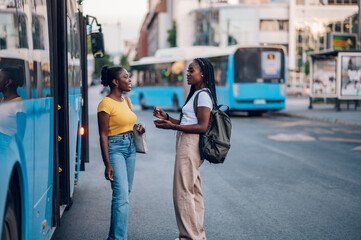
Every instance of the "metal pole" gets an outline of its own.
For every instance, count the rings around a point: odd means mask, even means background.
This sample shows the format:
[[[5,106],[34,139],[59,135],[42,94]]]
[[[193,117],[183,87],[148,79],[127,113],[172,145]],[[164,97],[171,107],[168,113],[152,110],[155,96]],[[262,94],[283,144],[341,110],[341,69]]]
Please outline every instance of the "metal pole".
[[[212,25],[212,15],[213,11],[212,6],[212,0],[210,0],[210,6],[209,21],[209,45],[212,46],[213,46],[213,40]]]
[[[356,46],[358,50],[359,49],[361,48],[360,36],[361,32],[361,21],[360,14],[361,10],[360,3],[361,5],[361,0],[359,0],[357,1],[358,9],[357,21],[358,25],[358,32],[357,30],[358,36],[357,42]]]

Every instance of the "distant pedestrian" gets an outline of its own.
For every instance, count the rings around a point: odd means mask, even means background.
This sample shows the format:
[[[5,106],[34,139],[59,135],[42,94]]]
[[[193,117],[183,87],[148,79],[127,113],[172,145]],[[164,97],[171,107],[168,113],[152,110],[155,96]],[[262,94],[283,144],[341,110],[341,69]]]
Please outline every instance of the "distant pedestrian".
[[[135,168],[136,152],[133,140],[133,128],[137,119],[136,115],[132,112],[130,99],[122,96],[122,93],[131,91],[131,81],[128,71],[121,67],[113,67],[103,66],[101,74],[101,80],[104,87],[110,86],[110,93],[99,103],[98,110],[98,123],[100,139],[100,144],[103,161],[105,165],[105,178],[110,181],[112,190],[111,221],[108,240],[123,240],[127,239],[127,231],[129,204],[129,196],[132,186]],[[141,124],[136,130],[141,133],[146,132]]]
[[[209,60],[202,58],[197,58],[192,61],[188,68],[187,81],[191,88],[185,103],[182,109],[181,119],[178,120],[171,117],[161,109],[157,107],[154,110],[153,115],[163,120],[154,122],[157,128],[170,129],[177,130],[176,154],[173,183],[173,199],[177,223],[179,231],[179,239],[183,240],[187,239],[197,240],[206,239],[205,231],[203,227],[204,213],[204,208],[203,195],[201,189],[200,167],[204,161],[201,159],[199,149],[199,135],[206,132],[210,119],[210,114],[213,107],[212,99],[208,93],[204,91],[199,94],[197,105],[197,117],[194,110],[194,99],[196,94],[202,90],[206,90],[210,92],[215,104],[217,104],[215,88],[214,70],[212,65]]]

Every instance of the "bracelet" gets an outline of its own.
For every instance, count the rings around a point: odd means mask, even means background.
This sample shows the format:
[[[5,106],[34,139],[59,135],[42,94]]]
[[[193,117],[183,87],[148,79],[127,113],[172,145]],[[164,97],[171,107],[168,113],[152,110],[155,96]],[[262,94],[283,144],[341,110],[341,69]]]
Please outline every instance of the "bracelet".
[[[167,112],[166,115],[166,120],[169,120],[169,116]]]
[[[176,127],[178,125],[174,124],[173,130],[177,130]]]

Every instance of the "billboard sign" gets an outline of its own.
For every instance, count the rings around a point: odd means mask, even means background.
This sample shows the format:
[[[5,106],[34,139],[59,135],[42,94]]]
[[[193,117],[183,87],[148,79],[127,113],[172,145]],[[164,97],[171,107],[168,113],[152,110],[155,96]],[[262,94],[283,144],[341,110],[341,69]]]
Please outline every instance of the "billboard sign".
[[[339,58],[338,65],[338,95],[339,99],[361,99],[361,53],[339,53],[338,60]]]
[[[357,37],[357,35],[355,34],[351,34],[334,32],[330,32],[328,33],[327,34],[328,46],[329,50],[330,48],[336,50],[352,50],[356,49]]]
[[[311,81],[311,95],[314,97],[337,97],[336,86],[336,59],[314,59],[312,63],[312,73],[311,71],[312,76]]]

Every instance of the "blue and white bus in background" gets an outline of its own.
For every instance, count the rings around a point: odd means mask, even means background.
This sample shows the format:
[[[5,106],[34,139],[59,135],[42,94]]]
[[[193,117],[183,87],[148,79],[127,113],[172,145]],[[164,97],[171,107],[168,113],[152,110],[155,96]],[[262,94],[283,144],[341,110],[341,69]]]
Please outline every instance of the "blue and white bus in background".
[[[145,57],[138,61],[130,62],[132,79],[132,84],[134,87],[130,93],[130,97],[133,104],[139,104],[144,109],[148,107],[158,106],[166,108],[171,108],[175,110],[179,110],[183,104],[184,97],[189,88],[187,85],[187,81],[183,81],[186,77],[186,71],[190,60],[200,56],[203,52],[217,49],[216,47],[198,46],[197,47],[193,47],[161,49],[156,52],[155,56]]]
[[[36,0],[22,1],[10,1],[0,0],[0,70],[14,71],[15,77],[11,81],[2,74],[0,78],[0,232],[1,240],[9,240],[50,239],[55,229],[59,224],[63,211],[71,206],[75,183],[79,177],[79,171],[83,170],[88,158],[87,61],[86,18],[82,14],[81,6],[76,0],[58,1],[40,1]],[[20,83],[16,90],[20,97],[8,101],[4,93],[15,78]]]
[[[182,107],[183,101],[189,90],[189,86],[186,86],[186,71],[189,63],[196,57],[203,57],[209,59],[214,66],[218,103],[228,105],[231,111],[246,111],[251,115],[261,115],[266,111],[283,109],[285,107],[286,95],[286,55],[284,46],[232,46],[227,48],[213,47],[195,47],[175,49],[162,49],[157,52],[154,57],[147,57],[131,63],[131,71],[134,88],[132,89],[131,98],[135,105],[138,103],[144,108],[156,106],[160,106],[166,108],[178,109]]]

